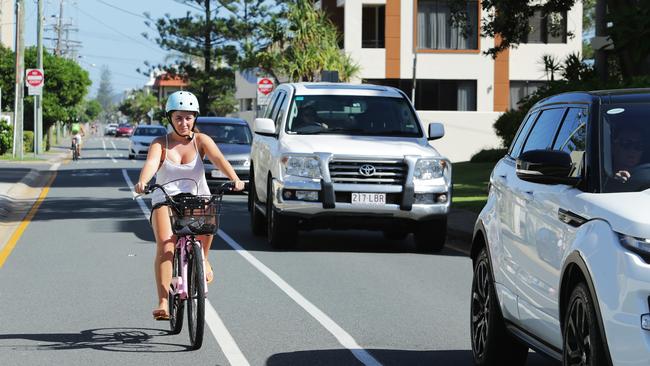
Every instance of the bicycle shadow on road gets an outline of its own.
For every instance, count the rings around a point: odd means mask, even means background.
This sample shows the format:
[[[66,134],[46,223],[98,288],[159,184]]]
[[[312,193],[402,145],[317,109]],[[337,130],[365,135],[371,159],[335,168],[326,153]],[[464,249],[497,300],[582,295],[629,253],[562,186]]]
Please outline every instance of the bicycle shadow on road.
[[[413,365],[468,366],[473,365],[473,359],[471,350],[418,350],[366,349],[369,353],[384,365]],[[359,361],[354,358],[348,349],[331,349],[329,350],[317,350],[301,351],[275,354],[267,359],[266,366],[312,365],[360,365]],[[529,353],[528,360],[525,366],[555,366],[559,364],[536,353]]]
[[[159,342],[161,336],[172,335],[169,331],[159,329],[143,328],[99,328],[97,329],[84,330],[78,333],[54,333],[20,334],[0,334],[0,340],[24,340],[47,344],[25,345],[4,345],[0,344],[0,348],[10,348],[14,350],[29,351],[33,350],[40,351],[89,349],[114,352],[134,352],[169,353],[190,351],[190,347],[180,344]]]

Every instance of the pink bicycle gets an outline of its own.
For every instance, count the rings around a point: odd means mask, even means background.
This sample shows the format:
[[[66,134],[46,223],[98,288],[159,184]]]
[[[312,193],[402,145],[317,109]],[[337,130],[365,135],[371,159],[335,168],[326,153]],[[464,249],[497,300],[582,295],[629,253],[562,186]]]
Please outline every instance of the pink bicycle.
[[[185,193],[169,196],[162,185],[152,184],[147,187],[144,194],[148,194],[159,188],[164,194],[169,207],[172,230],[177,237],[172,264],[172,280],[169,293],[169,302],[170,327],[172,335],[180,333],[183,325],[183,312],[186,301],[191,349],[196,350],[202,346],[205,320],[205,296],[207,292],[207,283],[204,273],[203,251],[200,240],[196,239],[197,235],[215,235],[219,226],[219,217],[222,198],[224,193],[234,188],[234,182],[227,182],[216,188],[216,193],[208,196],[202,196]]]

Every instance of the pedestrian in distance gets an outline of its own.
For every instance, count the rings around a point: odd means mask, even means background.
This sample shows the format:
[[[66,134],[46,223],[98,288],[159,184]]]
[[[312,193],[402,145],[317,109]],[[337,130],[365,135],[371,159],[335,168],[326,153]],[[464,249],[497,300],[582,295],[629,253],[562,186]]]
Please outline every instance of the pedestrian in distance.
[[[150,146],[147,158],[135,187],[136,193],[144,193],[148,182],[156,175],[156,183],[165,184],[165,189],[170,196],[180,193],[190,193],[198,195],[210,195],[204,171],[203,159],[206,157],[230,179],[235,182],[235,190],[239,191],[244,188],[244,183],[239,178],[230,164],[224,157],[212,138],[195,130],[196,118],[199,112],[199,104],[195,95],[186,91],[178,91],[169,96],[166,105],[166,113],[172,127],[172,132],[155,139]],[[155,320],[169,320],[168,305],[168,293],[171,281],[174,248],[177,238],[173,235],[170,219],[169,209],[165,202],[164,194],[159,190],[152,192],[152,213],[150,219],[156,241],[156,254],[154,262],[154,268],[158,300],[158,306],[152,311]],[[208,259],[209,250],[213,239],[211,235],[197,237],[203,245],[205,274],[208,283],[212,282],[214,275]]]

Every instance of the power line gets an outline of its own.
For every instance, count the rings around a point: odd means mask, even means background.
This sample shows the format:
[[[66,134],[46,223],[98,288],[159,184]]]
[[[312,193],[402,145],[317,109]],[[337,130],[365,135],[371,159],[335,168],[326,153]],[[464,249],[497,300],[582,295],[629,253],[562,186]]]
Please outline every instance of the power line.
[[[106,2],[102,0],[95,0],[105,5],[113,8],[128,14],[145,19],[147,19],[146,17],[140,14],[134,13],[130,11],[116,6],[112,4]]]
[[[105,23],[101,20],[88,13],[84,11],[75,4],[76,9],[88,17],[94,20],[103,25],[114,32],[123,36],[124,37],[144,46],[152,50],[162,53],[165,53],[161,50],[156,48],[151,47],[150,45],[132,37],[120,31]]]

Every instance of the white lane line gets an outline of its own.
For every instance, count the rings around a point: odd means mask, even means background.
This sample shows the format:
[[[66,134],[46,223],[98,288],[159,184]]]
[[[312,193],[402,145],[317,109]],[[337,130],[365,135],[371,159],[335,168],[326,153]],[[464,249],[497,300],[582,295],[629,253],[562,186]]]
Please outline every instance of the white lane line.
[[[232,336],[221,319],[217,312],[207,298],[205,304],[205,322],[231,365],[236,366],[249,366],[249,363],[243,354]],[[141,197],[135,198],[148,221],[151,213]],[[133,183],[127,173],[127,169],[121,169],[126,182],[134,195],[135,195]]]
[[[102,140],[103,150],[106,151],[106,146],[105,141],[102,137]]]
[[[217,234],[229,245],[246,260],[263,274],[313,317],[338,340],[340,344],[350,350],[355,357],[365,365],[379,366],[381,364],[355,341],[352,336],[336,323],[327,315],[308,300],[292,287],[278,275],[257,259],[242,247],[233,239],[220,228]]]
[[[111,159],[113,163],[117,163],[117,160],[112,156],[108,153],[105,155]]]
[[[116,146],[113,141],[110,141],[112,146],[113,146],[113,148],[116,152],[118,149],[116,147]]]
[[[49,170],[52,171],[57,171],[61,164],[62,163],[58,162],[50,166]]]
[[[205,301],[205,320],[208,325],[210,330],[217,341],[220,347],[228,359],[231,365],[244,366],[250,365],[226,327],[222,320],[207,298]]]
[[[147,220],[151,217],[151,212],[144,202],[144,201],[142,197],[140,197],[135,198],[135,199],[144,214],[144,215]],[[131,180],[127,173],[127,169],[122,169],[123,176],[133,195],[135,196],[134,185]]]

